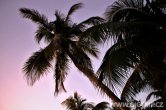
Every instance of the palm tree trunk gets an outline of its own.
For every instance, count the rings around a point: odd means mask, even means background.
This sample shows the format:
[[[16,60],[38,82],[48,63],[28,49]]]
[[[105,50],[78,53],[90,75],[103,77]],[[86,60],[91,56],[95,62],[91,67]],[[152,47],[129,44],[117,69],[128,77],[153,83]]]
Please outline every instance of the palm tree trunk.
[[[166,82],[165,82],[163,90],[163,96],[162,94],[163,98],[163,102],[164,104],[163,103],[165,109],[166,107],[166,94],[165,96],[166,92]]]
[[[88,78],[95,87],[99,89],[109,97],[113,102],[114,103],[122,103],[122,102],[109,88],[98,79],[92,71],[93,70],[91,70],[87,68],[86,69],[81,66],[69,51],[66,49],[66,51],[69,56],[77,68]],[[120,108],[119,106],[120,110],[129,110],[129,108],[120,106]]]

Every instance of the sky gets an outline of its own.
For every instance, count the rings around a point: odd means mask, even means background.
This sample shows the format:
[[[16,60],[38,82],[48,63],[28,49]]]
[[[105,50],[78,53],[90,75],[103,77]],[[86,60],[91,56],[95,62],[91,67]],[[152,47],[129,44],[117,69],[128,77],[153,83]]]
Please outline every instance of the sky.
[[[66,110],[60,103],[76,91],[83,97],[89,101],[98,103],[102,101],[110,101],[105,97],[101,96],[98,92],[87,79],[87,78],[80,73],[73,65],[70,66],[70,70],[65,84],[67,91],[66,93],[61,93],[57,96],[54,96],[54,83],[53,72],[50,71],[49,73],[34,84],[34,86],[28,86],[22,70],[23,65],[26,60],[31,56],[33,52],[37,51],[37,50],[43,46],[36,44],[34,37],[37,26],[28,19],[23,19],[20,14],[18,10],[23,7],[35,9],[44,14],[51,20],[55,20],[54,13],[56,9],[62,10],[60,12],[66,13],[72,5],[76,3],[82,2],[84,3],[84,7],[75,13],[72,18],[74,22],[79,22],[84,20],[92,16],[102,16],[105,10],[108,5],[112,4],[112,0],[0,0],[0,110]],[[100,59],[92,59],[94,68],[96,69],[99,67],[103,54],[100,54]],[[103,53],[107,50],[103,47],[101,47],[101,53]]]

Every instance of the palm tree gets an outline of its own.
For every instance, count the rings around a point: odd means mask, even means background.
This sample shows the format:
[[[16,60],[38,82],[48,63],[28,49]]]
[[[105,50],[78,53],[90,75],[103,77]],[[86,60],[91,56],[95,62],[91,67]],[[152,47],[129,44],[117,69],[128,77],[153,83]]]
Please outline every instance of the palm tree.
[[[76,93],[75,91],[74,96],[72,96],[68,97],[65,101],[62,102],[62,105],[66,106],[67,110],[103,110],[108,109],[106,110],[111,109],[109,107],[109,103],[107,102],[101,102],[94,106],[94,104],[89,102],[86,102],[86,99],[81,98],[80,94],[79,96],[77,92]]]
[[[66,106],[67,110],[87,110],[93,108],[93,104],[91,103],[86,102],[86,99],[81,98],[80,94],[79,96],[77,92],[76,93],[75,91],[74,96],[72,96],[68,97],[65,101],[62,102],[62,105]]]
[[[101,23],[105,21],[105,20],[99,17],[92,17],[78,24],[72,22],[71,19],[71,15],[78,9],[82,7],[82,3],[78,3],[78,4],[73,5],[66,16],[59,12],[58,10],[55,12],[56,20],[52,21],[49,22],[46,16],[42,14],[41,14],[36,10],[24,8],[21,8],[20,11],[23,17],[29,19],[38,24],[38,29],[37,29],[35,37],[37,42],[40,43],[41,40],[44,40],[46,42],[47,46],[34,53],[33,54],[26,62],[23,68],[26,77],[29,84],[32,85],[45,74],[47,73],[47,71],[50,67],[54,67],[55,68],[54,72],[55,80],[55,93],[58,93],[63,90],[66,91],[63,82],[64,82],[67,75],[67,72],[70,60],[74,63],[77,68],[87,77],[98,90],[104,93],[109,97],[115,102],[121,102],[121,100],[105,85],[97,78],[93,71],[93,70],[90,59],[88,55],[89,54],[95,57],[97,57],[98,50],[96,47],[96,42],[90,41],[87,37],[83,37],[82,35],[88,28]],[[54,62],[55,62],[54,66],[52,66],[53,61]],[[88,33],[87,36],[89,36]]]
[[[105,73],[109,79],[113,79],[110,81],[114,82],[115,86],[119,85],[124,88],[120,97],[124,100],[130,99],[142,90],[147,90],[145,89],[151,90],[148,88],[153,88],[153,90],[162,90],[164,95],[164,87],[166,83],[165,58],[166,58],[165,53],[165,48],[166,46],[164,42],[166,41],[165,37],[166,33],[165,29],[166,19],[165,11],[161,10],[161,7],[156,6],[154,1],[150,2],[148,0],[144,6],[144,0],[120,0],[116,2],[110,7],[109,7],[106,13],[109,20],[113,22],[127,23],[128,27],[124,27],[127,29],[122,31],[117,35],[117,39],[114,45],[108,50],[101,66],[98,72],[100,76]],[[107,70],[108,66],[106,64],[112,65],[109,70]]]
[[[165,45],[166,40],[165,35],[166,37],[166,11],[165,9],[166,5],[164,1],[160,0],[116,0],[112,5],[108,7],[105,14],[108,22],[100,24],[96,26],[92,27],[85,32],[84,33],[85,36],[87,32],[92,34],[90,40],[92,39],[97,42],[99,37],[103,41],[105,41],[111,37],[113,39],[114,43],[106,53],[102,63],[100,67],[97,72],[99,79],[113,91],[116,93],[120,91],[121,95],[121,99],[125,101],[129,101],[137,94],[141,91],[144,90],[152,91],[157,90],[162,91],[162,96],[166,102],[165,94],[166,92],[166,60],[166,49],[165,51],[166,43]],[[92,36],[97,36],[97,38],[93,38]]]

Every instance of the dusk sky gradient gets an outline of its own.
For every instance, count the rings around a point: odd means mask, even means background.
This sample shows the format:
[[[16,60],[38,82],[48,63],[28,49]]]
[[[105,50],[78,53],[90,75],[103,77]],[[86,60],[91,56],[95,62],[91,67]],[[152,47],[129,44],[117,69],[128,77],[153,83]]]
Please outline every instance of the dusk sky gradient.
[[[105,10],[108,5],[112,4],[112,0],[0,0],[0,110],[66,110],[60,103],[76,91],[83,97],[87,99],[88,101],[97,103],[105,100],[109,101],[102,96],[94,88],[87,78],[72,65],[71,64],[69,74],[65,82],[65,86],[67,90],[67,93],[61,93],[55,97],[54,94],[54,84],[53,71],[51,71],[45,76],[35,83],[34,86],[28,86],[25,78],[23,75],[22,68],[24,63],[32,54],[34,52],[40,49],[44,45],[39,45],[35,42],[34,35],[37,28],[36,24],[27,19],[22,18],[18,10],[23,7],[35,9],[44,14],[51,20],[55,19],[54,13],[56,9],[60,9],[62,13],[66,14],[69,9],[73,4],[81,2],[84,3],[84,7],[73,14],[72,18],[74,22],[79,22],[84,20],[92,16],[102,16]],[[100,64],[100,59],[93,59],[93,65],[96,70]],[[101,46],[101,53],[103,53],[107,50],[102,48]],[[100,53],[100,58],[104,55]]]

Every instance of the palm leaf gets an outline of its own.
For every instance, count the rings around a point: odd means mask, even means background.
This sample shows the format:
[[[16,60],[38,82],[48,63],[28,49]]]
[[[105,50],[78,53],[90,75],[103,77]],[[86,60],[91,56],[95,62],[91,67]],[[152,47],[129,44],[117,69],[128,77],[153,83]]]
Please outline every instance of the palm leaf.
[[[66,106],[67,110],[86,110],[92,108],[93,108],[93,104],[89,103],[86,102],[86,99],[81,98],[80,94],[79,96],[77,92],[76,93],[75,91],[74,96],[72,96],[68,97],[65,101],[62,102],[62,105]]]
[[[40,43],[40,42],[44,37],[44,41],[47,43],[50,43],[54,36],[55,35],[48,30],[48,29],[43,26],[39,26],[36,32],[35,38],[38,43]]]
[[[127,101],[132,101],[130,100],[138,94],[138,93],[142,92],[153,91],[153,89],[149,81],[150,78],[151,80],[151,74],[148,68],[147,69],[145,65],[141,65],[144,63],[139,63],[139,65],[138,63],[136,67],[135,65],[135,68],[127,80],[127,81],[124,87],[123,88],[122,94],[121,95],[121,99]]]
[[[107,19],[113,21],[113,19],[118,20],[121,18],[125,17],[126,14],[129,14],[127,12],[133,11],[137,13],[137,14],[144,13],[146,12],[141,11],[144,5],[144,0],[117,0],[119,1],[115,1],[112,5],[108,6],[108,8],[106,10],[105,14]],[[133,12],[132,14],[134,14]]]
[[[48,69],[48,68],[52,67],[51,62],[53,60],[55,53],[54,54],[54,49],[55,49],[53,45],[50,42],[50,45],[49,45],[43,49],[41,49],[38,51],[34,53],[33,54],[26,62],[24,65],[23,70],[25,73],[26,79],[27,77],[28,84],[32,85],[44,75]]]
[[[112,90],[116,93],[116,91],[122,90],[121,89],[121,87],[123,87],[125,83],[126,79],[127,79],[130,72],[130,69],[133,68],[136,62],[139,61],[138,51],[129,46],[127,46],[121,45],[124,43],[116,43],[107,51],[103,59],[103,61],[97,72],[97,74],[100,80],[105,84]]]
[[[143,82],[143,80],[140,75],[140,71],[138,70],[134,70],[130,77],[128,78],[126,83],[124,87],[121,95],[121,99],[123,100],[127,100],[128,101],[132,100],[132,98],[136,96],[140,91],[140,90],[142,87],[140,86],[145,86]]]
[[[83,7],[83,3],[76,3],[78,4],[74,4],[70,9],[68,13],[65,21],[69,21],[71,15],[77,10]]]
[[[162,91],[155,91],[153,92],[152,92],[149,94],[148,95],[146,98],[146,101],[149,101],[152,96],[156,97],[154,98],[158,98],[162,97]]]
[[[50,30],[51,31],[52,30],[50,26],[49,25],[47,17],[44,15],[39,13],[37,10],[25,8],[20,8],[20,11],[23,17],[26,18],[27,18],[31,20],[36,23],[38,23],[38,24],[43,26]]]
[[[94,104],[89,102],[85,103],[84,103],[81,109],[82,110],[92,110],[90,109],[94,108]]]
[[[78,24],[79,25],[92,25],[92,26],[100,24],[104,22],[106,20],[100,17],[96,16],[97,17],[92,17]]]
[[[147,28],[151,26],[155,26],[155,24],[151,22],[147,22],[141,21],[143,22],[108,22],[97,25],[94,26],[89,28],[82,34],[81,38],[87,39],[88,40],[92,42],[100,43],[105,41],[109,39],[111,37],[116,41],[118,38],[118,36],[124,34],[124,35],[128,34],[129,35],[136,34],[142,32],[142,28],[144,27],[144,29],[149,29]]]
[[[57,94],[62,90],[66,91],[66,90],[63,83],[65,80],[67,74],[69,59],[68,60],[67,56],[65,52],[60,52],[62,53],[57,53],[56,61],[57,59],[56,63],[55,68],[55,75],[54,73],[55,81],[55,85],[56,83],[55,90],[55,94]]]
[[[66,106],[67,110],[74,110],[76,107],[75,100],[72,96],[68,98],[60,104],[62,104],[62,105]]]
[[[65,21],[65,15],[58,10],[56,10],[55,13],[56,18],[56,22],[59,22],[60,23]]]
[[[69,31],[69,33],[73,33],[71,37],[78,37],[82,34],[85,29],[86,28],[82,25],[77,25],[75,22],[72,26],[72,27]]]
[[[76,42],[76,44],[78,47],[79,48],[84,51],[84,52],[89,54],[97,58],[98,58],[98,55],[99,51],[96,47],[96,44],[93,43],[89,41],[83,40],[78,40],[80,41]]]
[[[97,104],[92,110],[104,110],[109,108],[110,110],[109,103],[107,102],[101,102]]]

